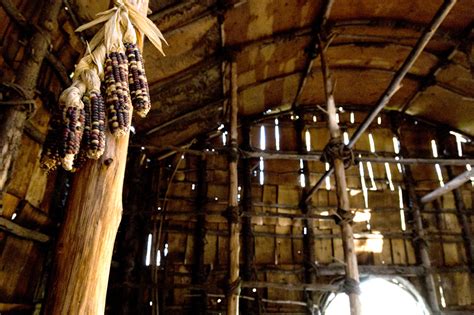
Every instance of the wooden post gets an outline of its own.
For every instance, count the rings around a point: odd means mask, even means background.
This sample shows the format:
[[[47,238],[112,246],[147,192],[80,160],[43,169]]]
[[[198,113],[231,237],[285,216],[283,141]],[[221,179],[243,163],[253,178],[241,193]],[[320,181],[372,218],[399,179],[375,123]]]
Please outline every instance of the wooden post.
[[[199,285],[205,284],[206,277],[204,261],[205,240],[206,234],[206,207],[208,187],[207,182],[207,163],[206,156],[201,156],[199,159],[197,179],[196,190],[197,188],[196,203],[196,222],[194,238],[193,260],[194,259],[193,265],[192,284]],[[193,311],[194,314],[200,314],[205,315],[207,308],[207,293],[203,290],[195,290],[192,294],[197,296],[192,299]],[[203,149],[203,144],[201,141],[201,149]]]
[[[316,280],[316,276],[314,268],[313,268],[315,260],[315,249],[313,224],[313,220],[305,218],[302,223],[306,233],[303,233],[303,254],[304,276],[305,283],[310,284],[314,284]],[[296,111],[299,118],[295,121],[296,139],[298,153],[304,155],[306,151],[305,148],[305,130],[304,113]],[[305,177],[305,185],[302,196],[306,196],[307,193],[310,186],[310,174],[308,162],[307,160],[303,160],[303,166],[302,173]],[[308,314],[314,314],[315,310],[313,306],[316,299],[314,292],[308,292],[306,298]],[[303,200],[299,205],[302,215],[309,215],[308,203]]]
[[[32,101],[35,96],[35,90],[41,66],[51,44],[51,36],[57,27],[57,18],[62,1],[58,0],[47,0],[43,6],[41,23],[30,40],[26,50],[26,55],[17,71],[15,82],[22,90],[24,95],[10,101]],[[0,110],[0,121],[0,194],[6,192],[17,155],[19,151],[24,126],[29,113],[28,106],[24,105],[12,105]],[[9,8],[14,11],[17,11],[13,4],[7,0],[2,0],[1,5],[9,12]]]
[[[345,174],[345,166],[341,156],[333,156],[333,166],[335,175],[336,189],[338,204],[338,215],[342,217],[338,223],[341,228],[341,234],[343,246],[345,265],[345,274],[346,291],[349,297],[351,315],[361,315],[361,306],[359,296],[359,274],[356,255],[354,245],[351,214]],[[320,40],[320,52],[321,64],[325,93],[327,106],[328,122],[328,128],[330,133],[331,141],[340,145],[342,144],[339,125],[336,119],[336,107],[333,92],[333,87],[332,78],[329,72],[329,68],[325,56],[325,44]]]
[[[106,138],[106,151],[98,161],[88,161],[84,167],[78,172],[74,180],[65,218],[58,239],[45,313],[50,314],[61,314],[65,313],[80,314],[103,314],[105,310],[105,302],[109,272],[115,239],[122,213],[122,193],[129,138],[129,133],[119,138],[116,138],[107,131]],[[145,16],[148,8],[148,0],[137,0],[137,9]]]
[[[138,283],[140,278],[136,276],[142,271],[143,265],[142,254],[144,251],[146,239],[144,238],[145,224],[144,218],[141,214],[144,204],[143,192],[148,193],[145,178],[146,175],[144,162],[146,158],[145,152],[138,150],[131,150],[127,165],[125,201],[125,210],[127,214],[123,219],[120,225],[122,233],[119,234],[116,250],[116,257],[115,259],[118,263],[118,281],[119,287],[108,304],[111,305],[112,314],[128,314],[137,308],[141,299],[138,289],[130,286],[131,283]]]
[[[243,264],[241,270],[243,281],[249,281],[256,280],[252,272],[255,256],[254,239],[251,222],[253,217],[249,216],[243,216],[242,221],[242,240]],[[251,161],[248,159],[241,159],[242,173],[242,187],[243,191],[242,198],[242,203],[243,213],[253,214],[254,212],[252,201],[252,178]],[[260,299],[256,298],[255,302],[248,300],[241,300],[242,314],[246,314],[250,315],[255,314],[260,314]],[[250,149],[250,127],[249,123],[245,122],[241,124],[242,143],[241,147],[245,150]],[[253,295],[250,288],[244,288],[242,291],[242,295],[249,296]]]
[[[474,244],[472,238],[472,234],[468,217],[466,214],[466,207],[463,198],[461,190],[457,188],[452,191],[456,207],[458,221],[462,229],[462,233],[464,242],[465,249],[468,266],[471,272],[474,272]],[[447,166],[446,168],[447,170],[448,176],[452,181],[455,177],[452,166]]]
[[[229,189],[228,196],[229,242],[229,286],[227,296],[227,315],[239,315],[239,301],[240,287],[239,268],[240,244],[239,239],[240,233],[240,229],[238,209],[238,171],[237,167],[238,153],[238,141],[237,143],[238,132],[237,128],[238,124],[238,105],[237,82],[237,65],[235,61],[230,62],[231,70],[231,90],[230,113],[230,124],[229,159]]]
[[[427,246],[426,235],[423,227],[422,216],[420,210],[422,205],[416,193],[416,186],[410,165],[404,165],[403,170],[403,179],[408,197],[408,201],[407,203],[413,218],[413,233],[414,231],[413,245],[416,251],[419,262],[425,270],[424,283],[427,300],[433,314],[438,314],[440,313],[431,263]],[[407,156],[407,150],[400,138],[399,125],[396,116],[393,116],[391,121],[392,125],[391,127],[395,136],[399,139],[401,156]]]
[[[463,198],[461,189],[458,187],[452,190],[455,203],[457,218],[460,226],[461,226],[468,267],[471,272],[474,272],[474,245],[468,216],[466,214],[466,207]],[[445,158],[452,157],[455,153],[448,138],[452,138],[446,130],[440,130],[437,137],[438,139],[439,150]],[[456,177],[453,166],[447,164],[446,168],[449,179],[451,184]]]

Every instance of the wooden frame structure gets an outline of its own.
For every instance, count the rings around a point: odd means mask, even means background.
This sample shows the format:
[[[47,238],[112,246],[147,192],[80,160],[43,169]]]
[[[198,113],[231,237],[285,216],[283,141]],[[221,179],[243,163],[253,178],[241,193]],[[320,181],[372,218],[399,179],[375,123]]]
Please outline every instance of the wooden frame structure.
[[[224,94],[221,103],[227,100],[229,136],[228,145],[220,147],[210,144],[218,133],[214,132],[196,147],[144,145],[144,149],[152,151],[171,150],[160,158],[158,181],[162,181],[164,165],[174,153],[182,153],[200,160],[195,210],[169,209],[157,215],[153,209],[140,213],[153,221],[153,240],[159,234],[158,241],[154,243],[152,257],[158,259],[157,250],[162,250],[165,240],[161,238],[161,232],[191,234],[194,254],[184,253],[184,257],[192,257],[192,279],[190,283],[176,283],[174,277],[187,275],[186,266],[178,270],[163,257],[163,266],[153,266],[152,273],[153,282],[136,284],[120,283],[132,289],[138,286],[144,295],[150,292],[150,302],[154,302],[153,315],[166,308],[167,300],[177,299],[172,291],[176,289],[189,289],[193,307],[203,314],[210,309],[217,308],[208,299],[225,299],[227,314],[239,314],[239,309],[260,314],[267,304],[298,306],[305,313],[316,314],[321,292],[348,292],[351,303],[351,314],[361,314],[357,291],[359,274],[399,274],[423,280],[426,297],[433,312],[440,312],[437,272],[448,272],[447,268],[432,266],[427,242],[443,242],[443,237],[458,237],[445,233],[434,234],[425,224],[423,214],[456,215],[462,228],[462,241],[456,238],[453,243],[464,243],[467,261],[472,265],[473,252],[469,221],[472,215],[463,204],[463,194],[457,190],[455,172],[448,166],[462,166],[473,163],[472,159],[444,157],[438,158],[404,158],[408,149],[403,147],[401,157],[365,154],[353,160],[358,163],[403,164],[404,193],[409,201],[409,206],[397,209],[412,216],[414,233],[389,231],[383,235],[388,240],[403,241],[405,248],[413,241],[417,258],[416,265],[372,266],[367,263],[358,267],[349,201],[348,176],[341,156],[336,156],[331,162],[331,167],[311,189],[312,177],[322,171],[311,166],[327,153],[323,150],[305,151],[304,142],[306,109],[298,104],[317,55],[320,59],[326,98],[328,127],[332,141],[339,141],[341,134],[336,118],[336,105],[328,61],[325,55],[325,46],[330,44],[330,38],[319,37],[338,25],[326,25],[334,1],[325,1],[320,19],[313,28],[316,32],[312,46],[319,48],[319,53],[310,54],[299,82],[291,111],[298,117],[292,121],[296,135],[296,151],[252,150],[252,126],[267,117],[242,117],[240,132],[243,140],[239,142],[238,65],[235,59],[222,61],[222,79]],[[122,213],[122,193],[129,140],[128,135],[118,141],[109,139],[105,156],[96,163],[91,163],[74,179],[66,215],[58,241],[46,311],[52,313],[64,311],[100,313],[104,312],[107,281],[114,241]],[[302,161],[301,173],[305,178],[300,200],[290,205],[277,202],[254,202],[252,196],[260,191],[254,189],[251,176],[256,167],[255,158],[269,160]],[[362,122],[346,147],[357,152],[355,144],[395,93],[422,51],[455,4],[456,0],[445,0],[399,70],[395,72],[389,85],[375,107]],[[302,242],[302,268],[295,271],[277,267],[257,266],[256,243],[263,237]],[[409,168],[419,164],[448,165],[447,171],[452,181],[420,199]],[[227,195],[215,199],[217,205],[226,204],[227,223],[208,223],[224,213],[209,200],[214,176],[213,161],[227,156],[225,172]],[[340,241],[343,249],[344,264],[318,266],[315,244],[321,240]],[[20,238],[40,243],[50,243],[52,236],[0,218],[0,229]],[[310,201],[333,171],[336,179],[337,207],[314,205]],[[285,232],[263,230],[256,222],[270,219],[300,221],[303,233],[293,228]],[[441,195],[451,187],[457,209],[424,209],[422,203],[438,202]],[[342,235],[315,233],[314,222],[332,222],[335,217],[339,224]],[[218,253],[212,264],[207,263],[207,237],[216,237],[215,248],[229,249],[227,254]],[[192,198],[179,196],[174,200],[159,187],[152,187],[159,200],[153,200],[154,207],[161,202],[176,201],[185,204]],[[266,281],[267,272],[289,277],[294,273],[303,275],[301,283]],[[272,299],[263,296],[273,290],[303,293],[301,299]],[[167,218],[190,218],[190,225],[183,228],[163,223]],[[187,178],[178,162],[169,179],[169,185],[183,181],[176,174]],[[346,287],[325,283],[326,277],[346,275]],[[224,285],[209,285],[208,280],[216,273],[226,275]],[[143,134],[150,135],[171,126],[172,121],[148,130]],[[472,177],[472,170],[459,175],[462,185]],[[222,256],[228,261],[226,270],[220,269]],[[43,56],[58,67],[56,60],[45,52]],[[237,48],[231,45],[225,46],[221,37],[221,49]],[[68,81],[64,71],[59,71],[63,81]],[[225,8],[217,7],[218,15],[223,15]],[[454,273],[464,268],[454,268],[448,271]],[[257,41],[240,46],[258,45]],[[230,80],[226,75],[226,68],[230,69]],[[144,0],[143,13],[149,4]],[[212,106],[208,106],[208,111],[217,110]],[[239,172],[239,162],[244,172]],[[328,216],[324,211],[334,211]],[[227,94],[226,80],[230,87]],[[241,193],[244,201],[239,204]],[[393,208],[380,210],[390,212]],[[238,6],[233,2],[227,6]],[[149,155],[143,153],[143,160]],[[41,134],[36,137],[41,142]]]

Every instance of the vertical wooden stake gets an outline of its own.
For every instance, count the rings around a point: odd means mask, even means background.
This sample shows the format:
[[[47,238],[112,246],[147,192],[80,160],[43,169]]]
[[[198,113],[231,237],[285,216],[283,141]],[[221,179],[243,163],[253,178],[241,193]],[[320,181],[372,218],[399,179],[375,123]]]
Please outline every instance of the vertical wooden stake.
[[[227,315],[239,315],[239,296],[240,292],[239,277],[239,264],[240,244],[239,240],[240,232],[240,228],[238,210],[238,171],[237,167],[238,151],[238,144],[237,140],[238,134],[237,126],[238,112],[237,77],[237,65],[235,61],[231,61],[231,91],[230,114],[229,169],[229,183],[228,204],[229,226],[229,290],[227,296]]]
[[[97,161],[89,161],[78,173],[74,180],[67,208],[67,212],[58,239],[45,313],[50,314],[103,314],[105,310],[105,304],[108,280],[114,243],[122,213],[122,192],[129,139],[129,133],[119,138],[116,138],[107,131],[106,138],[106,150],[103,156]],[[148,7],[148,0],[137,0],[135,4],[140,13],[146,15]]]
[[[417,258],[425,270],[424,285],[426,292],[426,298],[433,314],[439,314],[440,312],[436,291],[436,288],[431,267],[431,263],[427,246],[425,232],[423,227],[422,216],[420,210],[422,206],[420,201],[416,193],[415,182],[410,165],[403,165],[403,178],[408,197],[408,204],[413,217],[413,228],[415,236],[413,240],[413,245],[417,253]],[[400,138],[399,127],[399,121],[395,115],[392,119],[392,128],[393,132],[399,140],[400,146],[400,151],[402,156],[407,156],[407,150]]]
[[[316,275],[313,266],[315,262],[315,246],[314,239],[313,220],[303,219],[303,226],[306,230],[306,232],[303,236],[303,251],[304,279],[307,284],[315,283],[316,279]],[[304,113],[300,112],[296,114],[299,118],[295,121],[296,139],[297,147],[299,154],[306,154],[305,145],[305,130]],[[303,215],[309,215],[308,207],[308,203],[304,200],[304,196],[306,196],[310,187],[310,177],[309,164],[307,160],[304,160],[302,173],[305,177],[305,186],[303,190],[302,198],[299,207]],[[315,292],[306,292],[306,298],[308,314],[314,314],[315,310],[313,306],[316,300],[316,296]]]
[[[255,255],[254,241],[255,241],[252,230],[252,218],[249,214],[242,217],[242,256],[243,264],[241,269],[242,279],[244,281],[249,281],[256,280],[252,271]],[[242,196],[242,208],[245,213],[253,213],[252,196],[252,180],[251,159],[242,159],[241,167],[243,195]],[[242,313],[251,315],[254,314],[260,314],[260,299],[257,297],[255,301],[241,300]],[[250,126],[248,122],[243,122],[241,126],[242,142],[241,147],[245,150],[251,150],[250,143]],[[242,295],[251,296],[253,293],[250,288],[242,288]]]
[[[206,207],[208,187],[207,178],[207,163],[206,156],[201,156],[198,165],[196,191],[197,189],[196,204],[196,222],[194,238],[193,259],[193,265],[192,284],[199,285],[205,284],[206,276],[204,261],[205,242],[206,234]],[[205,315],[207,311],[207,296],[205,290],[195,290],[191,294],[201,295],[192,298],[192,305],[194,314],[200,314]],[[200,149],[204,149],[204,143],[200,142]]]
[[[452,193],[454,198],[458,221],[462,231],[464,246],[468,267],[471,272],[474,272],[474,247],[468,214],[466,214],[466,207],[463,198],[461,189],[459,187],[452,190]],[[446,130],[442,129],[438,131],[437,137],[439,149],[443,158],[451,158],[456,152],[449,141],[450,135]],[[453,166],[448,165],[445,167],[448,175],[449,182],[453,182],[456,177]]]
[[[358,290],[359,276],[356,253],[355,252],[352,226],[351,222],[343,218],[339,223],[341,230],[345,263],[346,283],[351,289],[348,292],[350,303],[350,307],[351,315],[361,315],[361,307]],[[330,75],[329,70],[325,57],[325,46],[320,40],[320,54],[322,71],[327,105],[328,121],[328,128],[330,133],[331,139],[340,141],[340,129],[336,119],[336,107],[333,92],[333,88],[332,79]],[[344,163],[341,158],[336,157],[333,161],[334,172],[335,176],[338,205],[338,209],[342,213],[350,211],[349,197],[348,197]]]

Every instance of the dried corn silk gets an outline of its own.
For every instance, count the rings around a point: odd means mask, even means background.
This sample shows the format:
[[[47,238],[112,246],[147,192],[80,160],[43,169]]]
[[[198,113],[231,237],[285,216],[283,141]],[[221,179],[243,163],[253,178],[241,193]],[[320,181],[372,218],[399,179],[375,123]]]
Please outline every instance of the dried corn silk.
[[[128,56],[128,64],[129,74],[128,78],[131,98],[132,104],[135,110],[140,117],[145,117],[149,111],[151,107],[150,101],[149,90],[144,68],[143,61],[141,54],[136,44],[125,43],[127,58]]]

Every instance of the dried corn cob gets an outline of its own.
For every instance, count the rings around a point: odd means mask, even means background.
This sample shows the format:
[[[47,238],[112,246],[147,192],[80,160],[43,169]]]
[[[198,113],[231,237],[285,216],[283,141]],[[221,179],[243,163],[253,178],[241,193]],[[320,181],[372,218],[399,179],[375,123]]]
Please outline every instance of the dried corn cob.
[[[41,155],[40,163],[41,167],[49,172],[55,170],[57,166],[61,164],[59,150],[60,140],[61,120],[61,116],[59,111],[54,111],[48,128],[48,132],[44,143]]]
[[[126,56],[122,53],[116,52],[112,52],[107,56],[104,76],[106,87],[106,105],[108,112],[108,119],[109,127],[112,133],[117,136],[124,135],[128,131],[129,123],[129,117],[130,103],[128,83],[128,68]]]
[[[145,72],[144,66],[143,59],[139,50],[136,44],[125,43],[127,58],[128,56],[128,66],[129,74],[128,76],[129,86],[132,104],[135,110],[140,117],[145,117],[151,108],[148,83]]]
[[[87,93],[83,95],[82,101],[84,105],[84,127],[81,144],[81,151],[84,150],[88,151],[89,149],[91,133],[91,102],[90,95]]]
[[[79,149],[79,153],[74,156],[73,166],[72,167],[71,172],[75,172],[78,170],[86,163],[87,159],[87,153],[85,149],[85,145],[84,141],[82,141],[80,151]]]
[[[87,149],[87,156],[92,159],[98,159],[103,153],[105,149],[105,106],[102,97],[100,93],[96,91],[91,91],[88,96],[89,100],[88,104],[84,103],[86,111],[86,122],[89,126],[86,145]],[[90,121],[87,121],[88,117]]]
[[[72,170],[75,157],[79,152],[84,126],[85,120],[85,114],[84,109],[74,106],[70,106],[63,109],[63,123],[62,140],[60,152],[62,159],[61,159],[64,170]]]

